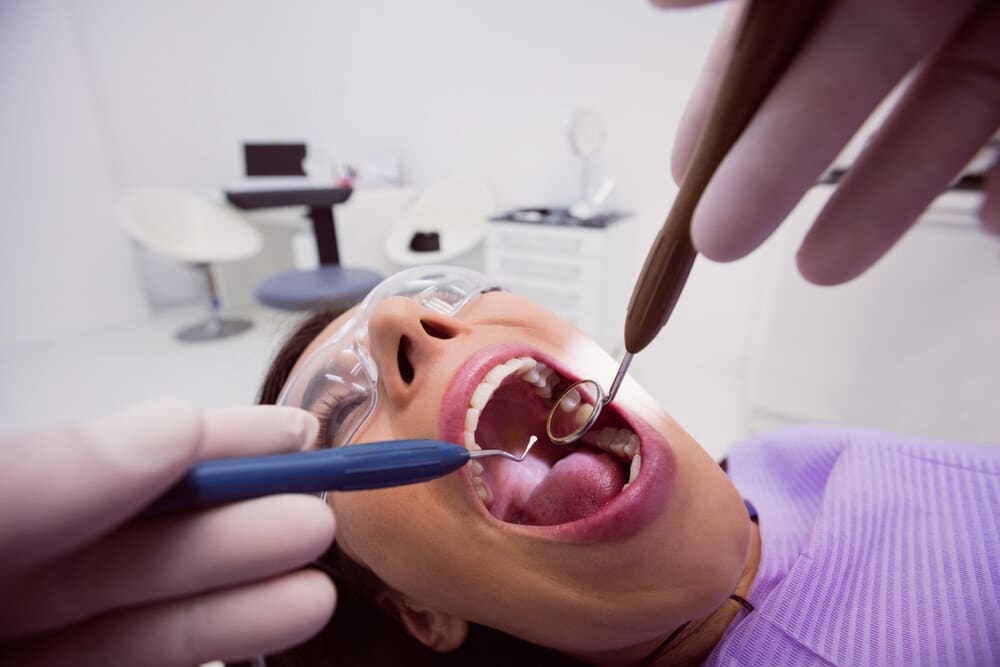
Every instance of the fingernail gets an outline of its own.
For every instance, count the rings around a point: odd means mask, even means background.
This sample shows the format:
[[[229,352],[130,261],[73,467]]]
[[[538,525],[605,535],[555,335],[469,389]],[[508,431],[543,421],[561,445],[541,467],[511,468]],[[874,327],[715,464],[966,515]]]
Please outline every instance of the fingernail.
[[[157,400],[131,406],[119,412],[99,417],[80,427],[84,437],[113,464],[129,469],[138,470],[160,469],[173,463],[185,463],[192,458],[200,445],[202,433],[202,421],[201,412],[193,403],[177,400]]]
[[[1000,196],[984,198],[978,212],[978,216],[983,227],[986,231],[994,235],[1000,235],[1000,201],[994,201],[994,199],[1000,199]]]

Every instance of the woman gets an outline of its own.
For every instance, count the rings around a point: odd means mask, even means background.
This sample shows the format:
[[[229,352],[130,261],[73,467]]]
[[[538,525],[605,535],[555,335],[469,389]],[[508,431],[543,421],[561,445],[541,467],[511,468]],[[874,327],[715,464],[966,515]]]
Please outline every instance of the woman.
[[[301,405],[321,417],[320,447],[394,438],[431,437],[477,447],[521,451],[532,434],[542,439],[526,463],[490,460],[426,484],[328,496],[338,520],[337,544],[327,560],[342,596],[330,630],[344,634],[328,646],[316,639],[301,652],[308,659],[343,665],[353,650],[360,665],[438,653],[458,663],[575,660],[590,664],[681,664],[760,657],[761,662],[896,662],[906,657],[995,658],[1000,636],[997,499],[1000,456],[992,449],[909,441],[881,434],[799,430],[733,448],[731,471],[742,495],[719,466],[633,383],[627,382],[580,446],[556,446],[543,437],[551,399],[576,378],[612,378],[616,363],[572,326],[534,303],[496,288],[485,276],[461,270],[432,267],[399,273],[374,291],[358,310],[312,317],[277,354],[260,401]],[[398,632],[370,612],[355,626],[347,619],[365,599],[401,628]],[[910,602],[909,594],[924,595],[929,611],[897,616],[892,600]],[[925,643],[906,648],[903,639],[919,632]],[[924,495],[932,490],[948,503],[934,504]],[[946,552],[925,562],[929,546]],[[421,644],[431,652],[401,653]],[[386,643],[399,634],[416,641]],[[942,610],[955,627],[939,624]]]

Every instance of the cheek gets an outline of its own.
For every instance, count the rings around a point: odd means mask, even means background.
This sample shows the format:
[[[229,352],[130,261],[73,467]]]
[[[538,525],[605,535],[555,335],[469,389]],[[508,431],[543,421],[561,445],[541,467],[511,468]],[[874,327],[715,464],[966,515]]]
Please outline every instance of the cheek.
[[[669,418],[662,417],[660,422],[676,455],[677,473],[668,511],[662,519],[661,533],[669,537],[664,547],[673,554],[670,564],[671,580],[676,586],[688,588],[695,593],[683,606],[696,613],[707,613],[734,588],[743,572],[750,543],[750,525],[743,500],[722,469],[693,438]]]
[[[460,574],[461,570],[472,565],[469,545],[476,543],[469,528],[470,523],[448,498],[450,489],[446,479],[435,482],[378,490],[332,494],[331,501],[338,523],[337,540],[390,586],[419,598],[424,583],[447,581],[443,578],[447,573]]]
[[[437,405],[422,401],[413,401],[402,410],[394,410],[387,400],[380,398],[372,413],[351,441],[356,444],[380,441],[413,438],[433,438],[437,436]]]
[[[493,531],[487,530],[467,516],[463,507],[447,502],[433,483],[385,490],[336,494],[330,499],[338,522],[337,540],[347,552],[370,569],[390,587],[422,603],[467,619],[523,632],[516,622],[540,602],[552,602],[552,592],[538,600],[539,589],[553,586],[544,576],[526,588],[524,578],[533,579],[534,561]]]

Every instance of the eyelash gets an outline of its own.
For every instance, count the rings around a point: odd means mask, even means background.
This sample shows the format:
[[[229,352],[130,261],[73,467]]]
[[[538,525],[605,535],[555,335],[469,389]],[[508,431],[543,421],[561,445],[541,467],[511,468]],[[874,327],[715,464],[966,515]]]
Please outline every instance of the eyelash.
[[[338,410],[350,409],[360,404],[362,400],[356,399],[346,405],[342,405],[343,402],[326,395],[321,397],[314,406],[313,411],[318,420],[320,425],[317,438],[318,448],[323,449],[328,449],[332,447],[330,440],[331,435],[330,430],[330,421]]]

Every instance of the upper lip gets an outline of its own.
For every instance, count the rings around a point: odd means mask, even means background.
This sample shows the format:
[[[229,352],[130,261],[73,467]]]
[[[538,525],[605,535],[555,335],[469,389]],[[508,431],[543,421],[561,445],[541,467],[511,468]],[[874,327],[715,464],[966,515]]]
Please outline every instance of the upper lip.
[[[506,529],[529,532],[543,537],[587,541],[621,538],[645,526],[655,517],[666,498],[668,485],[657,479],[672,472],[673,460],[663,436],[643,421],[613,403],[604,409],[614,411],[638,435],[640,442],[639,452],[643,460],[639,476],[625,491],[614,498],[597,512],[585,518],[562,524],[545,526],[509,524],[494,517],[478,498],[468,475],[461,476],[467,497],[486,520],[498,524]],[[487,373],[497,365],[515,357],[528,356],[554,369],[564,378],[572,382],[580,379],[556,359],[524,344],[499,344],[484,349],[469,358],[455,373],[444,394],[439,415],[439,431],[443,439],[464,445],[464,419],[472,394]]]

